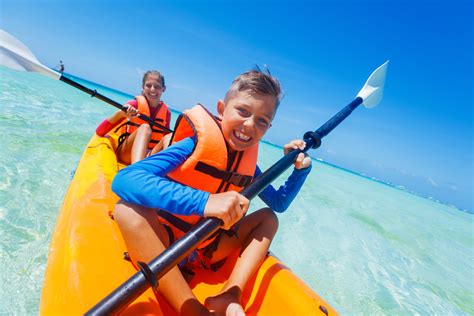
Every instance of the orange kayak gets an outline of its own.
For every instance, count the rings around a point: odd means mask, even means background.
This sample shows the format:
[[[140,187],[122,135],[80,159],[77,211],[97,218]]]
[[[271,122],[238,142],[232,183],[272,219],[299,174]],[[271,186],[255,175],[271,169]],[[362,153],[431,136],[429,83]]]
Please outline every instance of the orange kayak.
[[[123,256],[126,249],[119,230],[113,219],[109,216],[119,198],[111,190],[111,181],[122,166],[117,162],[114,150],[116,142],[116,137],[99,137],[94,135],[85,150],[66,194],[51,243],[40,306],[40,315],[78,315],[86,312],[124,282],[137,272],[130,262],[125,260]],[[278,259],[270,254],[252,278],[243,293],[242,302],[247,315],[337,315],[336,311],[332,308]],[[217,272],[198,270],[190,285],[197,298],[202,302],[208,297],[219,292],[233,267],[234,260],[227,260],[226,264]],[[149,289],[120,312],[124,315],[177,315],[164,299],[154,294],[153,290]]]

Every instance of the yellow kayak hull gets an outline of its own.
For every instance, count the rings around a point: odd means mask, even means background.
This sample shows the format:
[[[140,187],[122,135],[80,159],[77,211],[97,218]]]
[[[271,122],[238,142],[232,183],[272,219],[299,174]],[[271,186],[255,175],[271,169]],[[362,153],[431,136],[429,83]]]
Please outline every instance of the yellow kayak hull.
[[[94,135],[86,148],[66,194],[51,243],[40,306],[40,315],[76,315],[83,314],[137,272],[130,263],[122,258],[126,249],[119,230],[110,215],[118,198],[111,190],[111,183],[115,175],[122,166],[118,164],[114,152],[116,141],[114,137],[99,137]],[[330,306],[274,256],[269,255],[265,260],[244,291],[242,300],[247,315],[333,315],[337,314]],[[202,302],[208,297],[215,294],[220,290],[232,268],[233,260],[229,260],[218,272],[198,270],[190,285],[197,298]],[[155,296],[153,290],[149,289],[120,313],[124,315],[176,315],[163,298]]]

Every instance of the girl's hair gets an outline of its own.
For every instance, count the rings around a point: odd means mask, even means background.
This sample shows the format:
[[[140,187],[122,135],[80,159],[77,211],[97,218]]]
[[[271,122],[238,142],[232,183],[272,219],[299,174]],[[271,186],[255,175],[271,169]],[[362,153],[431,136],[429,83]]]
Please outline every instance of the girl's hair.
[[[243,91],[249,91],[262,94],[273,96],[275,99],[275,103],[276,109],[279,104],[282,97],[281,94],[281,87],[279,82],[276,78],[272,76],[269,70],[265,66],[264,70],[260,69],[257,65],[254,69],[243,73],[234,79],[230,87],[225,96],[224,102],[226,102],[238,92]]]
[[[156,70],[148,70],[143,76],[142,85],[146,84],[145,83],[145,82],[149,76],[154,75],[152,76],[157,76],[159,81],[161,81],[163,88],[165,85],[165,79],[163,75],[158,71]]]

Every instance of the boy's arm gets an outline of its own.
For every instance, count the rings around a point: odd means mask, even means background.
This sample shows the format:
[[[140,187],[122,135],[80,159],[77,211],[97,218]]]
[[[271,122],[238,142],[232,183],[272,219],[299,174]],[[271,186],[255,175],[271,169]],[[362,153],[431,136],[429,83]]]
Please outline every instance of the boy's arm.
[[[159,208],[180,215],[189,215],[193,214],[202,216],[210,193],[191,188],[169,180],[165,176],[185,161],[191,154],[195,145],[193,138],[187,138],[162,151],[145,159],[135,163],[121,170],[114,179],[112,185],[112,190],[121,198],[127,202],[136,204],[151,208]]]
[[[258,196],[273,210],[280,213],[284,212],[289,206],[298,193],[304,183],[307,176],[311,170],[311,164],[309,167],[301,169],[294,169],[292,173],[282,186],[277,190],[271,185],[264,189]],[[256,177],[262,173],[258,166],[254,175]]]

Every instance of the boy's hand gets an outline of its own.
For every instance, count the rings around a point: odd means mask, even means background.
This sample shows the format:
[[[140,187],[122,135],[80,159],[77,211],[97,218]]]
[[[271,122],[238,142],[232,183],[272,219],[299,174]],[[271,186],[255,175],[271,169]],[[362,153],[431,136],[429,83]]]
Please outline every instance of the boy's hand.
[[[223,192],[225,193],[212,194],[210,195],[206,204],[204,212],[204,217],[216,217],[220,219],[224,222],[224,229],[228,229],[240,219],[247,211],[249,207],[249,200],[242,195],[237,192],[233,191]]]
[[[309,167],[311,164],[311,158],[307,155],[304,153],[300,153],[297,157],[294,163],[295,168],[297,169],[301,169]],[[303,140],[292,140],[292,141],[285,145],[284,148],[284,153],[285,155],[291,151],[298,149],[302,150],[305,148],[306,144]]]

